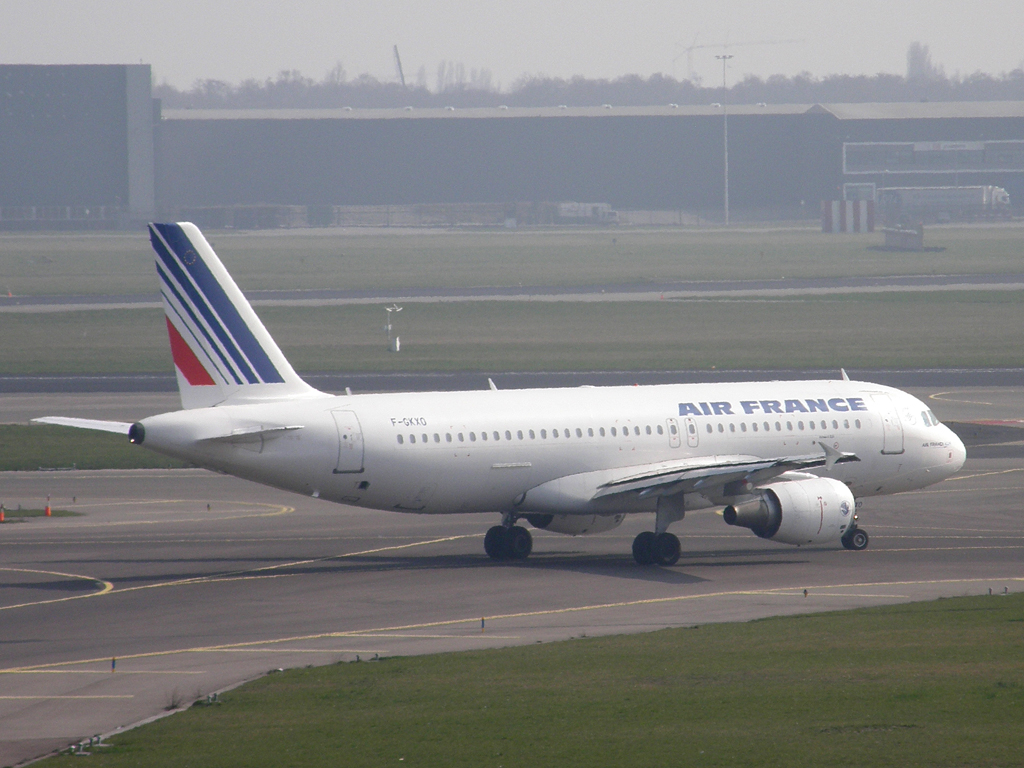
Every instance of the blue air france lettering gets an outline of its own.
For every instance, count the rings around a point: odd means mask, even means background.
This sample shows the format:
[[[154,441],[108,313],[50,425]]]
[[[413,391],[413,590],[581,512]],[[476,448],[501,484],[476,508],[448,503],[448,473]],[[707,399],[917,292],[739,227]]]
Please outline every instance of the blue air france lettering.
[[[748,415],[763,414],[822,413],[835,412],[844,413],[870,410],[861,397],[835,397],[831,398],[820,398],[755,400],[696,402],[681,402],[678,406],[678,416],[730,416],[742,414]]]
[[[54,416],[38,421],[125,434],[130,442],[189,463],[323,500],[371,509],[423,514],[474,513],[501,515],[484,537],[485,554],[496,560],[525,559],[534,541],[526,526],[566,535],[598,534],[615,528],[630,514],[649,514],[654,524],[633,539],[632,554],[638,564],[671,566],[680,558],[681,542],[669,529],[691,509],[718,508],[725,522],[777,543],[865,549],[869,537],[857,523],[856,498],[922,488],[957,473],[966,456],[962,443],[919,399],[897,389],[850,380],[571,388],[337,395],[314,390],[295,372],[198,228],[187,222],[149,225],[182,410],[151,416],[134,424]],[[774,430],[744,416],[847,414],[825,441],[804,426],[824,419],[772,419]],[[694,417],[736,417],[740,425],[694,424]]]

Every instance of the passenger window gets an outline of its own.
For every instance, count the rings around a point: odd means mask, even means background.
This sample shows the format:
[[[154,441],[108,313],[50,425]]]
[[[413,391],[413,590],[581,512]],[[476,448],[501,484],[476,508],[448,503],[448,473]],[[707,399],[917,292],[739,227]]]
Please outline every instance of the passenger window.
[[[856,421],[855,419],[855,427],[858,429],[862,428],[861,427],[861,422],[858,418]]]
[[[404,444],[404,439],[403,435],[399,434],[397,436],[397,440],[398,444]]]
[[[679,432],[678,431],[677,425],[674,423],[670,425],[670,433],[671,435],[675,435]]]
[[[650,426],[651,425],[647,425],[645,429],[647,435],[651,435],[652,434],[652,430]]]
[[[446,433],[446,442],[451,444],[452,440],[452,434],[450,433]]]
[[[603,428],[599,428],[599,436],[604,437],[606,434],[605,428],[601,427]]]
[[[641,434],[639,426],[635,426],[634,428],[634,432],[635,436],[639,436]]]
[[[775,425],[775,427],[776,431],[780,431],[782,430],[780,422],[776,422]]]
[[[552,437],[554,438],[558,438],[559,436],[559,430],[557,429],[553,429],[552,432]]]
[[[546,439],[547,438],[547,434],[546,430],[542,429],[541,431],[540,429],[540,435],[542,439]]]
[[[769,432],[770,430],[770,425],[767,421],[763,423],[764,431]]]
[[[424,433],[424,434],[421,435],[422,441],[424,443],[428,443],[428,435]]]
[[[663,435],[664,431],[662,426],[661,425],[657,425],[656,430],[658,435]]]
[[[752,425],[752,429],[754,432],[758,432],[758,424],[755,422],[753,422]]]
[[[458,433],[458,441],[460,442],[464,442],[464,434],[462,433]]]
[[[588,428],[587,432],[589,437],[593,437],[594,436],[594,432],[593,428]]]
[[[850,425],[849,421],[847,418],[843,423],[844,429],[849,429]]]
[[[838,429],[838,422],[835,420],[833,420],[832,425],[833,429]]]
[[[821,423],[821,429],[823,430],[827,430],[827,422],[824,420],[822,420]]]
[[[747,426],[745,422],[744,422],[740,424],[741,433],[742,432],[747,432]]]
[[[532,429],[528,431],[529,437],[531,440],[536,439],[536,436],[534,430],[533,431]]]
[[[411,434],[409,436],[409,440],[411,444],[413,444],[417,441],[415,435]]]
[[[440,436],[438,433],[434,433],[433,437],[435,443],[440,443]]]
[[[481,440],[486,441],[488,440],[488,436],[485,430],[480,433]],[[471,434],[471,440],[472,438],[472,432]]]
[[[724,427],[722,423],[718,423],[717,428],[719,433],[723,433],[724,431]]]
[[[793,427],[792,422],[788,421],[786,423],[786,427],[787,431],[791,432],[793,431]]]
[[[735,423],[730,423],[729,426],[729,430],[732,434],[736,431],[735,427]]]
[[[470,442],[475,442],[476,440],[476,436],[475,432],[470,432],[469,435]]]
[[[706,429],[707,433],[711,434],[713,432],[713,428],[711,424],[710,423],[706,425]]]
[[[520,441],[524,439],[524,435],[522,430],[518,430],[517,433],[517,437]]]
[[[582,435],[582,431],[580,428],[576,428],[576,435],[578,438],[582,438],[583,434]]]
[[[500,440],[500,436],[499,432],[495,431],[493,433],[493,438],[496,442]]]

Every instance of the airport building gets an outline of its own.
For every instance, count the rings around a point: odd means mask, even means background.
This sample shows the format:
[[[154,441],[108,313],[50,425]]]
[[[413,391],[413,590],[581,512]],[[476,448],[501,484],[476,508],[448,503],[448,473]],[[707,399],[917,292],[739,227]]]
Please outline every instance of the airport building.
[[[725,136],[727,122],[730,212],[734,220],[817,219],[822,200],[864,199],[888,187],[998,185],[1018,203],[1024,199],[1024,102],[809,105],[765,105],[551,108],[266,110],[162,110],[151,98],[149,66],[127,66],[0,66],[0,225],[8,228],[124,224],[151,217],[188,217],[210,226],[288,226],[372,223],[548,223],[615,220],[608,211],[624,214],[620,220],[661,222],[720,221],[723,217]]]

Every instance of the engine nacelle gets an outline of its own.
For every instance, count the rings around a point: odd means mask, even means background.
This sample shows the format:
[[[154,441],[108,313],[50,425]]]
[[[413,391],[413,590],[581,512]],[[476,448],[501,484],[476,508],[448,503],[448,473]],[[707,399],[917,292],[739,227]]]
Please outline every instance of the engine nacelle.
[[[601,533],[618,527],[625,518],[625,514],[611,515],[563,515],[541,514],[529,514],[524,517],[534,528],[575,536]]]
[[[727,524],[749,528],[759,537],[788,544],[799,545],[826,542],[838,543],[841,537],[853,523],[855,501],[849,488],[839,481],[829,478],[809,478],[805,479],[777,482],[761,487],[759,495],[747,501],[726,507],[723,516]]]

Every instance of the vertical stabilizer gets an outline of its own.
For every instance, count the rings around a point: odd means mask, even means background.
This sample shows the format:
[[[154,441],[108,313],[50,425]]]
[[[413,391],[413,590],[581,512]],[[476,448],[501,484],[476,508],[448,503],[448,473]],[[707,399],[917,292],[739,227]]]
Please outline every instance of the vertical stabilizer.
[[[149,224],[151,241],[156,254],[156,265],[182,404],[185,409],[213,406],[229,400],[233,403],[280,399],[319,394],[297,375],[207,241],[194,223]]]

